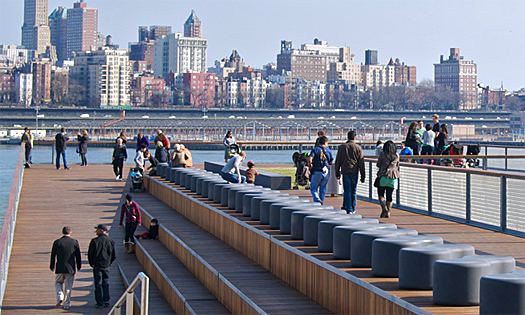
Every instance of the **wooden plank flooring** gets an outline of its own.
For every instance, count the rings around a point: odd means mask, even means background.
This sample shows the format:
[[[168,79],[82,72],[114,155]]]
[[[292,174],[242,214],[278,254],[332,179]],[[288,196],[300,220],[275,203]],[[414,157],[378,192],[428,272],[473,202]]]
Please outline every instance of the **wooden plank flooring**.
[[[110,292],[112,305],[124,291],[124,286],[117,268],[119,262],[126,269],[136,273],[133,268],[126,268],[126,262],[135,259],[133,255],[124,255],[122,246],[123,230],[118,230],[119,207],[126,182],[115,181],[111,165],[92,165],[85,167],[70,165],[71,170],[56,170],[52,164],[35,165],[25,171],[6,289],[1,314],[107,314],[110,308],[94,309],[92,270],[87,261],[87,251],[90,240],[96,236],[94,226],[99,223],[108,224],[111,228],[109,235],[114,239],[117,246],[117,259],[110,270]],[[49,258],[53,241],[61,236],[61,230],[64,225],[72,226],[72,237],[79,240],[82,257],[82,270],[77,273],[72,294],[71,309],[67,311],[55,308],[54,273],[49,270]],[[156,314],[166,314],[165,302],[156,300],[153,296],[152,308],[158,307],[162,312]]]

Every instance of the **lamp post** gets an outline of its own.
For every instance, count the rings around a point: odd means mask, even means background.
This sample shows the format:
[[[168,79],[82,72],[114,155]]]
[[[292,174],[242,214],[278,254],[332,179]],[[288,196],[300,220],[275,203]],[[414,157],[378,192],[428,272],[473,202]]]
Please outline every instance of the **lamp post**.
[[[35,121],[36,128],[35,132],[37,136],[38,134],[38,115],[39,115],[38,113],[40,109],[40,108],[41,107],[37,106],[34,108],[36,112],[36,116]]]

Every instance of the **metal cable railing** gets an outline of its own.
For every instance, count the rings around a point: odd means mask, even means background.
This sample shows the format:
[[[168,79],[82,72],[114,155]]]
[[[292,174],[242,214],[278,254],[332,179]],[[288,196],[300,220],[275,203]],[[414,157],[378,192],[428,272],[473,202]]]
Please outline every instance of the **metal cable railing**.
[[[122,305],[126,304],[126,308],[125,315],[133,315],[134,303],[134,291],[138,288],[139,284],[141,287],[140,304],[138,305],[140,310],[140,315],[148,315],[149,305],[149,278],[143,272],[139,272],[129,286],[109,312],[108,315],[120,315],[121,311]]]
[[[400,170],[399,188],[396,192],[395,203],[397,207],[411,211],[445,218],[518,236],[525,237],[525,213],[522,208],[525,203],[525,195],[522,190],[525,185],[525,175],[512,172],[489,171],[477,169],[468,169],[453,167],[436,166],[401,162]],[[366,200],[377,200],[377,190],[372,184],[376,176],[376,159],[365,158],[365,165],[367,172],[367,182],[358,186],[357,192],[359,197]]]

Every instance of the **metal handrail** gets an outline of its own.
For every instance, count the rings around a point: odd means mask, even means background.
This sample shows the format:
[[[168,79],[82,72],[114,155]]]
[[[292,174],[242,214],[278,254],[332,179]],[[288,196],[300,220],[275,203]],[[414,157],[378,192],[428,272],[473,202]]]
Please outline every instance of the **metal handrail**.
[[[140,315],[148,315],[149,305],[149,277],[144,274],[143,272],[139,272],[129,286],[109,312],[108,315],[121,315],[121,307],[125,302],[126,306],[126,315],[133,315],[134,301],[134,290],[141,284],[141,295],[139,309],[140,307]]]
[[[23,180],[24,169],[23,165],[25,148],[25,144],[21,144],[17,162],[11,187],[6,211],[0,235],[0,310],[2,305],[8,275],[9,263],[14,235],[19,201]]]

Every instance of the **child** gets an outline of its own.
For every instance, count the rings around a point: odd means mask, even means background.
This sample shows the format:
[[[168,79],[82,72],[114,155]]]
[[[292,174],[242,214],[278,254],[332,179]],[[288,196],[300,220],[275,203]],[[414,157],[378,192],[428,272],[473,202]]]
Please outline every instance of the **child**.
[[[156,219],[152,219],[148,231],[135,236],[135,238],[140,239],[138,238],[147,239],[152,239],[154,240],[158,238],[158,220]]]
[[[255,179],[255,176],[260,174],[254,168],[255,164],[251,161],[250,160],[247,164],[248,170],[245,171],[246,181],[248,183],[254,183]]]

